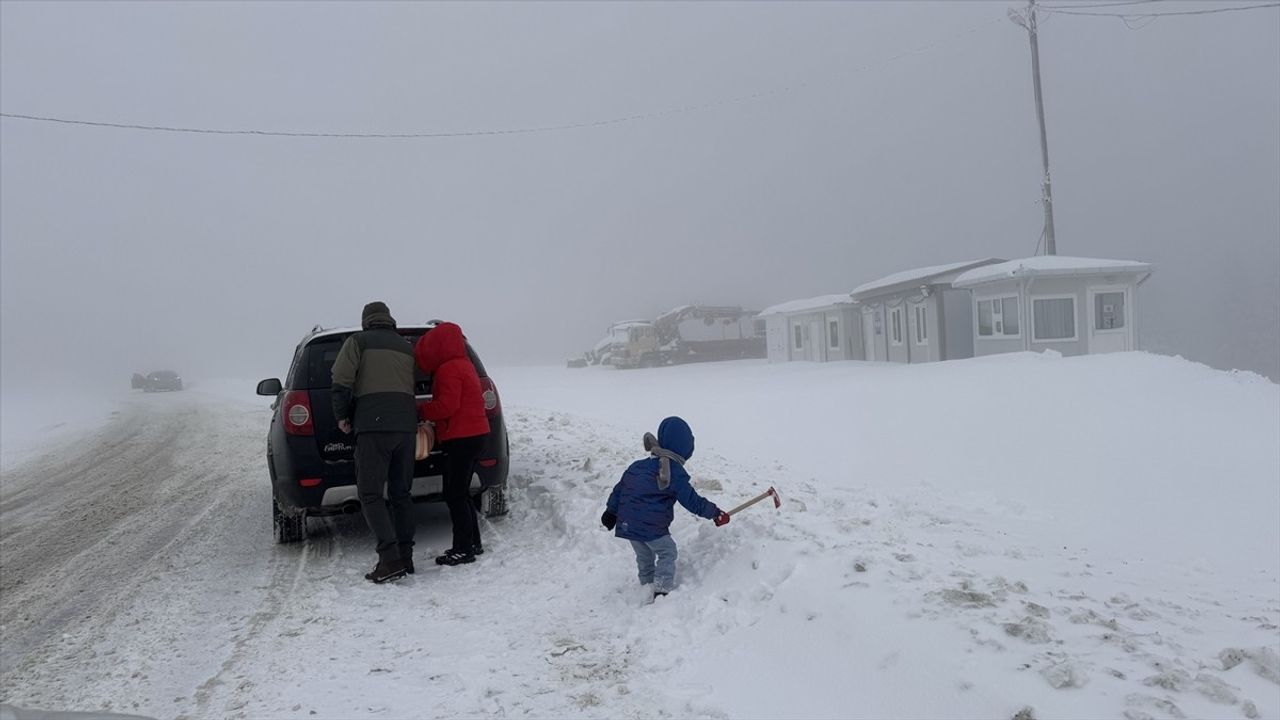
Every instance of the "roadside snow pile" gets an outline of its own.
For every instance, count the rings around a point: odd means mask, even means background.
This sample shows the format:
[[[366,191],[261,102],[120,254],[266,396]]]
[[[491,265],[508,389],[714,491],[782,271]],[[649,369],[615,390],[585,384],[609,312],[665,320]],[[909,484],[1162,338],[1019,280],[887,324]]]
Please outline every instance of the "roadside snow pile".
[[[1019,355],[923,366],[768,364],[752,362],[634,371],[509,370],[496,373],[508,406],[558,408],[602,428],[650,429],[664,414],[682,414],[692,425],[700,447],[688,468],[704,493],[726,506],[774,483],[785,499],[782,512],[753,508],[722,530],[690,518],[678,519],[675,534],[682,551],[683,590],[630,630],[633,641],[670,665],[671,675],[656,685],[696,688],[702,701],[734,717],[943,716],[1011,717],[1026,705],[1039,717],[1280,716],[1280,684],[1273,667],[1280,640],[1280,388],[1262,379],[1219,372],[1183,360],[1136,354],[1077,358]],[[602,462],[590,444],[577,451],[601,471],[589,482],[561,478],[528,486],[561,512],[573,501],[580,522],[590,524],[627,454],[624,432],[617,433],[623,452]],[[512,447],[563,442],[565,422],[547,418],[545,439],[530,435]],[[630,552],[618,541],[602,549],[622,571],[603,569],[624,581]]]

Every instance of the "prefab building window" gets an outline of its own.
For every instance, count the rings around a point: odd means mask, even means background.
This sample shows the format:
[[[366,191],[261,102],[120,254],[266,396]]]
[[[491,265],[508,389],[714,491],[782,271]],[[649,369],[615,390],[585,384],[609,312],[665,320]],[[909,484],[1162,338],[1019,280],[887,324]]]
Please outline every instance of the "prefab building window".
[[[892,344],[897,345],[902,344],[902,326],[903,322],[902,307],[891,309],[890,318],[890,335]]]
[[[919,305],[914,308],[916,325],[916,343],[922,345],[928,344],[927,317],[927,305]]]
[[[982,337],[1003,338],[1018,337],[1020,333],[1019,318],[1017,296],[996,297],[978,300],[978,335]]]
[[[840,347],[839,332],[839,320],[828,320],[828,333],[829,349],[837,349]]]
[[[1076,309],[1074,296],[1058,296],[1056,297],[1041,297],[1033,298],[1033,341],[1072,341],[1076,339]]]
[[[1100,292],[1094,295],[1095,303],[1095,330],[1122,329],[1125,325],[1125,292],[1121,291],[1114,292]]]

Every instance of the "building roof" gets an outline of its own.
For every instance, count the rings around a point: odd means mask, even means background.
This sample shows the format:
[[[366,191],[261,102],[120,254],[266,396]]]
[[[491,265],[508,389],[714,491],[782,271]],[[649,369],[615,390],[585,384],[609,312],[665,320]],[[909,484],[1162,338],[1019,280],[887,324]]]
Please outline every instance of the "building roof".
[[[1075,257],[1054,255],[1023,258],[972,269],[962,274],[952,282],[955,287],[967,287],[1006,280],[1029,277],[1058,276],[1127,273],[1150,273],[1153,268],[1150,264],[1137,261]]]
[[[690,317],[698,318],[711,317],[721,318],[726,317],[741,317],[745,315],[755,316],[756,312],[744,309],[738,306],[682,305],[660,315],[654,320],[654,325],[661,325],[678,322]]]
[[[923,284],[934,284],[948,281],[942,278],[949,274],[967,270],[985,265],[1003,262],[997,258],[988,258],[919,268],[895,273],[861,285],[854,289],[852,295],[856,298],[861,299],[891,292],[900,289],[912,289]]]
[[[826,295],[780,303],[767,308],[759,313],[758,317],[763,317],[768,315],[785,314],[817,310],[834,306],[852,303],[852,296],[848,293]]]
[[[610,325],[609,330],[619,329],[640,326],[648,326],[654,324],[650,321],[645,319],[635,319],[631,320],[617,321]]]

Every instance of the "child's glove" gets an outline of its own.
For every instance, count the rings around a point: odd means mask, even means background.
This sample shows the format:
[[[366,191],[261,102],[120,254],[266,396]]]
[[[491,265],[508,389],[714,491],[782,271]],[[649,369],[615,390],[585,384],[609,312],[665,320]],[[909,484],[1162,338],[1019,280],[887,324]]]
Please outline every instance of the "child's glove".
[[[601,523],[606,529],[612,531],[616,524],[617,518],[615,514],[607,510],[601,515]]]
[[[722,511],[714,518],[714,522],[717,527],[722,526],[726,524],[730,521],[731,517],[728,513]]]

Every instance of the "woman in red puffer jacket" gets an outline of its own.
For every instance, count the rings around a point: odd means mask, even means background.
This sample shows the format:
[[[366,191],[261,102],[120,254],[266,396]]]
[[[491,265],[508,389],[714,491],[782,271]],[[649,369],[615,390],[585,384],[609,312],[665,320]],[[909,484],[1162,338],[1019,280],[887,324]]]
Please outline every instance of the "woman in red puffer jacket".
[[[450,513],[453,541],[452,547],[436,559],[437,564],[456,565],[474,562],[476,554],[483,552],[476,513],[470,497],[470,488],[475,460],[481,452],[490,429],[484,405],[479,377],[467,354],[464,335],[457,324],[444,322],[429,331],[416,343],[415,354],[418,368],[432,376],[432,400],[420,408],[420,419],[434,422],[437,441],[446,458],[443,476],[443,496]]]

